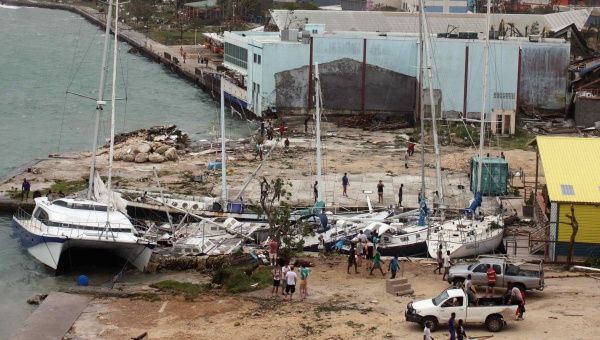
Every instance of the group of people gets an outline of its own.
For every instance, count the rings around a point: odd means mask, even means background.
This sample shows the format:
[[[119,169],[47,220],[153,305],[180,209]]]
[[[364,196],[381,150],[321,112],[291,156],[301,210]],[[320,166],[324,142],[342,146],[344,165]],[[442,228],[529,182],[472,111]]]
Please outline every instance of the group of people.
[[[351,243],[348,256],[348,260],[347,273],[350,274],[350,270],[353,266],[356,274],[359,273],[358,268],[362,266],[363,261],[366,261],[366,268],[369,272],[369,275],[373,275],[374,270],[378,269],[384,278],[387,273],[383,271],[383,266],[386,262],[381,259],[381,254],[377,248],[377,244],[379,243],[379,237],[377,233],[367,229],[364,231],[360,231],[356,244]],[[391,278],[394,279],[399,267],[398,257],[394,256],[390,261],[388,265],[388,271],[391,272]]]
[[[350,185],[348,175],[349,174],[345,173],[344,174],[342,178],[342,194],[344,197],[348,197],[347,190],[348,186]],[[383,191],[385,186],[382,180],[379,180],[379,181],[377,185],[378,199],[378,203],[383,204]],[[399,188],[398,195],[398,205],[402,207],[403,191],[403,184],[401,184]],[[315,188],[316,186],[316,181],[315,183]],[[316,198],[315,201],[316,203]]]
[[[265,126],[265,122],[261,122],[260,129],[260,133],[263,137],[266,133],[266,136],[268,140],[272,140],[274,137],[275,133],[275,129],[273,125],[273,123],[270,119],[266,119],[267,123]],[[280,125],[277,129],[280,135],[282,138],[285,132],[285,126],[283,122],[282,121]]]
[[[308,279],[310,275],[310,270],[305,263],[301,263],[298,272],[295,271],[295,267],[288,262],[278,258],[278,250],[279,244],[274,238],[268,243],[269,258],[270,264],[272,267],[271,271],[273,279],[272,295],[275,295],[279,294],[279,287],[281,287],[281,294],[291,300],[296,290],[296,286],[298,285],[300,290],[300,297],[303,301],[308,295]]]

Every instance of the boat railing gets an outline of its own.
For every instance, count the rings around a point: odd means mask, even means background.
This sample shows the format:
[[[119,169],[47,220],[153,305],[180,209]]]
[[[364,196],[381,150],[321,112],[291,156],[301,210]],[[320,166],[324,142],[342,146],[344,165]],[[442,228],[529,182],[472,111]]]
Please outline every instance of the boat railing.
[[[100,236],[104,237],[108,239],[116,237],[115,233],[122,232],[132,233],[133,231],[131,224],[117,223],[111,223],[109,224],[105,221],[96,223],[84,222],[64,222],[42,221],[34,217],[22,209],[18,209],[15,215],[17,219],[27,224],[30,229],[37,231],[46,235],[57,236],[64,236],[70,238],[78,238],[84,235],[91,236],[90,233],[96,233]]]

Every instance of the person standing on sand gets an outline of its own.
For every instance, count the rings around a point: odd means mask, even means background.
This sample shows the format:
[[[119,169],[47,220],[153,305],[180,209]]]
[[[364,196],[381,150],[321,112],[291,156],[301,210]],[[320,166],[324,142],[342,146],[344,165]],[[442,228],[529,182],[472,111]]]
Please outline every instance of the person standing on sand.
[[[495,285],[496,285],[496,272],[490,264],[487,264],[487,270],[486,272],[487,278],[486,297],[493,297]]]
[[[441,276],[441,270],[443,266],[443,260],[442,245],[439,245],[439,248],[437,252],[437,258],[436,256],[437,263],[437,267],[438,268],[434,269],[433,273],[436,273],[436,270]]]
[[[318,240],[318,246],[317,246],[319,253],[319,259],[323,261],[325,260],[325,243],[323,235],[319,235]]]
[[[434,339],[431,335],[431,329],[430,331],[431,325],[430,321],[427,321],[425,324],[423,335],[423,340],[434,340]]]
[[[361,268],[362,268],[362,261],[364,254],[364,248],[365,244],[362,242],[360,238],[359,238],[356,244],[356,252],[357,266]]]
[[[347,186],[349,185],[349,181],[347,175],[347,173],[344,173],[344,176],[342,177],[343,195],[343,196],[348,197],[347,192]]]
[[[287,296],[289,293],[289,298],[291,302],[295,290],[297,278],[297,274],[295,273],[294,268],[293,266],[290,266],[290,270],[286,272],[286,287],[285,291]]]
[[[468,339],[464,327],[464,323],[462,319],[459,319],[458,322],[456,330],[457,340],[461,340]]]
[[[302,263],[300,267],[300,296],[301,300],[303,300],[308,296],[307,287],[308,283],[308,279],[310,272],[309,268],[306,267],[304,263]]]
[[[269,257],[271,266],[276,266],[277,262],[278,243],[274,237],[273,237],[269,243],[268,245],[269,247]]]
[[[517,286],[513,284],[512,286],[509,304],[514,305],[518,305],[518,310],[517,308],[518,315],[515,320],[523,320],[523,313],[525,312],[523,295],[522,295],[521,291]]]
[[[385,262],[381,260],[381,255],[379,251],[375,249],[375,253],[373,259],[373,266],[371,267],[370,274],[368,275],[372,275],[374,269],[379,269],[383,277],[384,275],[384,278],[386,274],[382,269],[382,264]]]
[[[443,258],[443,262],[444,272],[442,279],[444,282],[446,277],[448,274],[449,276],[449,272],[451,265],[452,267],[452,261],[450,256],[450,252],[451,251],[447,250],[446,254]]]
[[[23,179],[22,188],[22,200],[23,200],[27,201],[29,196],[31,186],[29,180],[28,182],[26,178]]]
[[[400,207],[402,206],[403,190],[403,185],[402,183],[399,189],[398,195],[399,201],[398,206]]]
[[[399,266],[398,257],[396,254],[390,262],[388,267],[388,271],[390,271],[392,275],[391,274],[391,279],[395,279],[396,278],[396,274]]]
[[[286,291],[287,287],[287,272],[290,271],[290,267],[289,264],[285,264],[282,268],[281,272],[282,272],[281,280],[282,286],[282,295],[287,295]]]
[[[351,247],[349,251],[348,260],[347,274],[350,274],[350,271],[349,271],[352,266],[354,266],[355,272],[357,274],[358,274],[356,258],[356,252],[354,244],[351,244]]]
[[[282,275],[282,272],[281,267],[277,265],[272,270],[273,280],[272,295],[274,295],[278,294],[278,290],[279,288]]]
[[[314,199],[314,203],[316,203],[318,199],[319,192],[318,191],[318,181],[315,181],[314,186],[313,184]]]
[[[368,239],[366,245],[366,257],[367,267],[366,269],[368,270],[372,268],[372,264],[374,251],[374,246],[370,239]]]
[[[383,203],[383,191],[384,185],[382,181],[383,180],[379,180],[379,182],[377,186],[378,196],[378,201],[379,203]]]
[[[456,340],[456,325],[455,320],[456,314],[453,312],[452,311],[450,319],[448,320],[448,324],[450,336],[450,340]]]

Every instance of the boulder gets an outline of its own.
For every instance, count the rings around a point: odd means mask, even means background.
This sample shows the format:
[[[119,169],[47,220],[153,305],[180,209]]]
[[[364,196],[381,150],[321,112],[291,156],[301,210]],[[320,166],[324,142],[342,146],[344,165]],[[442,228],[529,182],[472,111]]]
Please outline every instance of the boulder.
[[[138,153],[135,157],[135,162],[138,163],[144,163],[148,161],[148,153]]]
[[[155,152],[161,155],[165,155],[163,154],[171,147],[167,145],[161,145],[155,149]]]
[[[165,157],[157,153],[152,153],[148,156],[148,160],[153,163],[161,163],[165,161]]]
[[[165,159],[172,161],[176,161],[178,158],[178,154],[176,148],[172,147],[165,151],[164,155]]]
[[[145,153],[147,154],[151,152],[151,145],[146,143],[141,143],[143,144],[138,144],[135,149],[136,151],[136,153]]]
[[[120,161],[122,159],[123,153],[122,151],[115,151],[113,155],[113,160],[116,161]]]
[[[134,162],[135,160],[135,154],[131,153],[125,153],[121,155],[121,160],[127,162]]]

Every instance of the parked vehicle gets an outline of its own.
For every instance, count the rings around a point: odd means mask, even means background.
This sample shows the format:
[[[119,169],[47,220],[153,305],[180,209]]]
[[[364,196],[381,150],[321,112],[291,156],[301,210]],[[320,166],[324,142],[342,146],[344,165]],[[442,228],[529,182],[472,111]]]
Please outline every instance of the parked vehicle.
[[[480,257],[477,262],[464,264],[459,264],[451,267],[447,280],[456,286],[460,286],[466,278],[471,273],[473,285],[479,286],[483,286],[487,285],[487,277],[486,273],[488,263],[496,272],[496,287],[506,287],[508,282],[511,282],[522,290],[530,290],[535,289],[540,290],[544,290],[544,274],[542,261],[538,264],[523,264],[521,265],[509,262],[505,257]]]
[[[461,319],[467,324],[473,324],[484,323],[487,329],[491,332],[497,332],[502,330],[506,325],[505,319],[515,315],[518,305],[503,305],[501,297],[497,298],[479,298],[479,306],[469,306],[466,295],[462,289],[449,289],[444,291],[436,297],[432,299],[423,300],[409,303],[405,312],[406,321],[415,322],[423,326],[429,321],[433,332],[440,324],[445,322],[451,317],[451,313],[456,313],[456,320]]]

